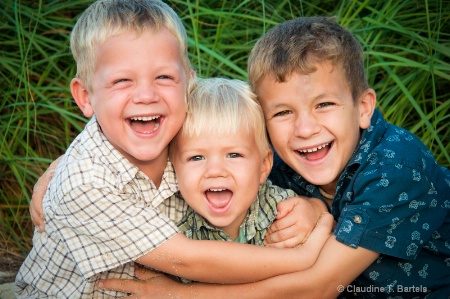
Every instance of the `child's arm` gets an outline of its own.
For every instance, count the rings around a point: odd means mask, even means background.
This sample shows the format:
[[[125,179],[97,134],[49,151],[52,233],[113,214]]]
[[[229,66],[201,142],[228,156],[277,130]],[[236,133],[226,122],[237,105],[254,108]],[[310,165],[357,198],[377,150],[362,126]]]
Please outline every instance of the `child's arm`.
[[[311,266],[317,258],[318,254],[331,230],[331,221],[326,221],[318,228],[314,239],[302,248],[283,252],[278,249],[263,249],[248,245],[226,243],[211,241],[195,241],[189,240],[180,234],[170,239],[154,250],[139,259],[141,263],[168,273],[194,280],[209,282],[246,282],[262,279],[276,275],[300,270]],[[89,190],[89,198],[77,200],[78,204],[83,203],[86,209],[94,209],[85,213],[95,213],[95,209],[90,202],[94,202],[99,206],[104,199],[104,195],[101,190],[87,186]],[[71,207],[71,203],[64,203],[63,218],[70,222],[65,225],[72,226],[75,222],[67,220],[73,215],[66,207]],[[34,202],[36,214],[42,216],[42,196]],[[48,178],[44,174],[42,183],[48,186]],[[289,262],[288,256],[292,257],[296,262]],[[131,206],[126,210],[132,214],[131,210]],[[331,214],[325,218],[332,219]],[[223,271],[217,271],[219,266]],[[92,271],[86,267],[86,271]]]
[[[61,156],[51,163],[46,171],[42,175],[38,180],[34,186],[32,194],[32,198],[29,208],[32,222],[37,228],[39,232],[43,232],[45,229],[45,219],[42,206],[42,201],[50,181],[57,166],[62,156]]]
[[[221,283],[241,283],[257,281],[274,276],[306,269],[314,264],[323,245],[330,235],[333,219],[331,215],[326,212],[320,220],[307,241],[303,246],[292,249],[286,249],[268,248],[231,242],[205,241],[191,240],[180,234],[175,236],[137,260],[141,264],[175,275],[198,281]]]
[[[182,284],[160,277],[146,281],[121,280],[116,279],[101,281],[101,287],[120,290],[134,294],[133,298],[189,298],[193,297],[198,298],[283,298],[336,298],[345,287],[350,283],[372,263],[376,260],[379,254],[360,247],[355,249],[338,242],[332,235],[325,245],[316,263],[310,268],[306,270],[278,276],[265,280],[253,283],[232,285],[224,285],[197,283],[191,284]]]
[[[303,196],[289,198],[279,203],[277,206],[278,213],[276,217],[276,221],[269,227],[265,239],[266,246],[281,248],[291,248],[303,244],[311,233],[322,214],[328,211],[327,207],[324,202],[316,198],[310,198]]]

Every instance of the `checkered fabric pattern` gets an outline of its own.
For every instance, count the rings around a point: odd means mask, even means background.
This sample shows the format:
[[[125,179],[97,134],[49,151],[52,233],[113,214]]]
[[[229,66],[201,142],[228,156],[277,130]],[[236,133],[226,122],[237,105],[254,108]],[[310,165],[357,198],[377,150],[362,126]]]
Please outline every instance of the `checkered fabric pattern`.
[[[125,158],[106,140],[94,116],[79,136],[75,139],[60,162],[43,200],[43,207],[46,220],[46,232],[34,234],[33,247],[18,273],[16,280],[16,294],[18,298],[115,298],[127,295],[119,292],[102,290],[94,286],[99,279],[112,278],[134,278],[133,261],[157,247],[179,232],[176,224],[186,211],[186,204],[178,195],[178,188],[172,164],[168,161],[160,186],[156,188],[152,181],[134,165]]]

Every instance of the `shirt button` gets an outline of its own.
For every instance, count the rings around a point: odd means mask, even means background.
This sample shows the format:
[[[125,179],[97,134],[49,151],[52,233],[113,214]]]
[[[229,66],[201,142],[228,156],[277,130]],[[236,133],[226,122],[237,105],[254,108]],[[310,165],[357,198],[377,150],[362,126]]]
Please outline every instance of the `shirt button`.
[[[353,218],[353,222],[357,224],[360,224],[362,221],[362,217],[359,215],[355,215]]]

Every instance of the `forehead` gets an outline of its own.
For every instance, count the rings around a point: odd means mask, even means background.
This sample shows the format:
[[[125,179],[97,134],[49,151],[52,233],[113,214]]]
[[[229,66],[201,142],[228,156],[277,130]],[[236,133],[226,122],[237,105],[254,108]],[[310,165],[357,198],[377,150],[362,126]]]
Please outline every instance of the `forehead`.
[[[312,92],[317,93],[325,93],[329,92],[334,93],[350,92],[345,75],[341,67],[335,66],[330,63],[318,63],[312,72],[295,72],[290,74],[281,80],[273,73],[265,75],[255,89],[259,99],[266,99],[269,94],[272,96],[277,95],[277,97],[284,97],[286,92],[293,93],[297,93],[305,95],[313,96]]]
[[[258,82],[254,87],[256,91],[262,88],[265,83],[284,83],[289,80],[300,75],[307,79],[309,75],[317,73],[324,74],[332,74],[341,78],[346,81],[345,74],[342,64],[333,63],[332,61],[326,61],[314,63],[310,65],[304,69],[300,67],[291,72],[287,73],[282,73],[278,74],[274,71],[264,74]]]
[[[111,64],[119,66],[121,65],[125,66],[129,65],[130,68],[138,67],[141,68],[162,66],[173,67],[185,71],[182,54],[178,41],[175,36],[166,29],[157,32],[145,31],[140,34],[134,31],[128,31],[108,37],[104,42],[96,47],[96,68]]]
[[[193,134],[189,135],[185,134],[181,131],[176,135],[175,139],[176,143],[181,150],[192,146],[199,148],[209,149],[218,148],[222,148],[234,146],[249,147],[254,147],[256,143],[256,139],[253,133],[244,129],[242,130],[238,130],[235,132],[206,132],[208,131],[199,132],[199,134]]]

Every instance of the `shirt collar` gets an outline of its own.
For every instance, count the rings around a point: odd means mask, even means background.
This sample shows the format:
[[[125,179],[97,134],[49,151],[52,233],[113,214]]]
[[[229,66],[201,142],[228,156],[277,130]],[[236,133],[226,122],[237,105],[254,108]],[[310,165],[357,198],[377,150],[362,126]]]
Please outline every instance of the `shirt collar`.
[[[86,125],[85,129],[87,130],[98,152],[99,150],[101,155],[94,157],[100,160],[102,167],[105,166],[109,167],[116,177],[116,185],[119,189],[123,189],[127,184],[138,176],[144,177],[149,179],[144,173],[140,171],[138,167],[123,156],[108,140],[102,132],[100,125],[94,115]],[[168,160],[167,164],[165,168],[159,190],[168,194],[161,194],[162,198],[166,198],[175,193],[179,190],[172,163]]]
[[[261,196],[263,193],[261,187],[256,199],[250,207],[244,222],[241,227],[247,241],[255,237],[256,233],[263,230],[267,229],[272,223],[276,217],[276,213],[272,210],[268,210],[263,213],[260,210],[260,205],[263,204]],[[189,225],[198,229],[202,227],[206,228],[208,231],[212,231],[216,232],[221,231],[228,236],[224,231],[219,228],[212,226],[206,219],[196,212],[189,207],[189,211],[193,213],[194,217],[190,217],[190,221]],[[195,221],[197,223],[192,223]]]

